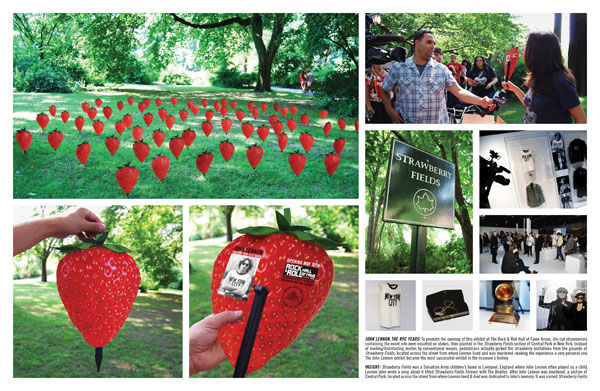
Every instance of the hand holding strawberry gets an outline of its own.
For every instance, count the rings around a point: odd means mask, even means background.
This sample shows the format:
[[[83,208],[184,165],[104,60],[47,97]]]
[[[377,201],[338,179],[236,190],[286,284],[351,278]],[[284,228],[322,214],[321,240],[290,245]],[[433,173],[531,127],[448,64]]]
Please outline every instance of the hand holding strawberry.
[[[274,356],[292,343],[318,312],[327,298],[334,274],[332,261],[324,250],[338,248],[338,244],[310,233],[310,228],[291,224],[290,210],[286,209],[283,214],[276,212],[278,228],[266,227],[254,227],[238,230],[244,235],[237,238],[221,251],[214,264],[211,285],[213,310],[215,314],[225,311],[243,310],[242,321],[220,327],[218,339],[223,350],[232,365],[240,365],[238,357],[249,358],[247,373],[261,368]],[[227,293],[221,289],[223,285],[231,284],[231,280],[242,280],[234,274],[247,274],[251,272],[255,273],[248,284],[249,293],[246,297]],[[252,304],[256,296],[254,290],[250,290],[250,286],[260,286],[268,291],[262,314],[256,319],[249,319]],[[250,346],[250,351],[240,351],[246,325],[259,322],[254,347]],[[244,263],[253,264],[250,270],[241,268]]]

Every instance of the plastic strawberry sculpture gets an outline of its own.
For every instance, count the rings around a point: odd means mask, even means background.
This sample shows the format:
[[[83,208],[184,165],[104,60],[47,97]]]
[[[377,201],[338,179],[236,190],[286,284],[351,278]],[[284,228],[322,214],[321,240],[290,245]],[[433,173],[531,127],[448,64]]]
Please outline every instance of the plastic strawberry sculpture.
[[[236,368],[234,377],[241,377],[262,367],[273,357],[291,344],[316,315],[323,305],[328,295],[334,276],[333,262],[325,250],[336,249],[339,244],[310,233],[311,228],[291,224],[290,209],[285,209],[283,214],[276,212],[278,227],[252,227],[239,230],[243,235],[237,238],[221,251],[214,263],[211,285],[211,301],[214,314],[229,310],[243,310],[242,320],[222,327],[219,331],[218,340],[230,363]],[[239,274],[250,274],[249,278],[240,278],[245,281],[249,280],[247,288],[243,285],[244,292],[236,292],[230,288]]]
[[[94,238],[83,238],[81,242],[61,247],[61,251],[67,253],[58,264],[56,272],[58,292],[72,322],[84,338],[86,342],[95,348],[96,367],[99,372],[102,359],[102,347],[106,346],[117,334],[130,313],[137,294],[140,282],[140,272],[133,258],[128,254],[129,250],[122,246],[104,243],[109,233],[104,233]]]
[[[21,129],[17,131],[16,136],[17,141],[22,150],[26,153],[30,146],[32,141],[32,136],[30,132],[25,129]]]

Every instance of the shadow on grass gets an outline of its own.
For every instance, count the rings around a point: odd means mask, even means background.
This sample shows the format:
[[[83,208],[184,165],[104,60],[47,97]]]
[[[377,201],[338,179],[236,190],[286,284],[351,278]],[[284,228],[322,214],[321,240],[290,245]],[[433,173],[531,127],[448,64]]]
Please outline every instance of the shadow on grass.
[[[57,292],[56,283],[13,284],[13,377],[182,377],[182,295],[154,293],[139,294],[128,318],[120,331],[110,343],[103,348],[104,356],[100,373],[96,372],[94,360],[94,348],[87,344],[70,320]]]
[[[320,311],[292,344],[270,360],[263,368],[247,375],[251,377],[358,377],[358,253],[347,254],[340,252],[329,252],[335,267],[334,280],[328,297]],[[202,241],[190,242],[190,246],[190,325],[202,319],[212,313],[210,285],[214,260],[226,244],[216,245],[211,241],[205,245]],[[197,375],[203,377],[232,377],[234,367],[226,360],[217,367]]]

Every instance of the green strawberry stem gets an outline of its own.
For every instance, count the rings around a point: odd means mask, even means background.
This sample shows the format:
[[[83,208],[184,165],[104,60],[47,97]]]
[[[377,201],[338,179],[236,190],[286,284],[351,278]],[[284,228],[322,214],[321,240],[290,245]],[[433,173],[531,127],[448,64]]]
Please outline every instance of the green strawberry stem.
[[[76,251],[88,249],[94,247],[102,247],[114,252],[121,253],[128,253],[132,251],[123,246],[115,244],[105,243],[108,236],[108,232],[104,232],[104,233],[97,235],[96,238],[81,238],[79,242],[74,243],[59,247],[55,248],[62,252],[66,254]]]
[[[276,212],[276,219],[278,228],[262,226],[249,227],[238,230],[237,231],[242,234],[246,234],[258,236],[275,234],[280,233],[290,234],[297,237],[298,239],[316,244],[326,250],[333,250],[338,248],[344,244],[342,243],[338,243],[327,238],[321,237],[318,236],[309,232],[313,228],[297,225],[291,225],[291,212],[289,208],[285,208],[283,214],[277,211]]]

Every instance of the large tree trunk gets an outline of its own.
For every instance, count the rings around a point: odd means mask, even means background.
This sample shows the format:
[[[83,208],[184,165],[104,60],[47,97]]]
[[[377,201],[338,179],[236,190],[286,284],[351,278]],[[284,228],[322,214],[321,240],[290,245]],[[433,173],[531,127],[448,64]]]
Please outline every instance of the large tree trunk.
[[[259,61],[259,71],[255,91],[260,92],[271,91],[271,74],[273,62],[281,43],[281,37],[286,18],[286,14],[275,14],[274,19],[272,33],[268,46],[266,46],[263,40],[263,20],[261,14],[254,13],[251,18],[252,37],[257,53]]]
[[[577,90],[580,96],[587,96],[587,14],[583,13],[578,14],[570,14],[570,31],[568,55],[568,66],[575,76],[577,84]]]
[[[235,206],[223,206],[222,209],[226,222],[226,233],[227,241],[230,242],[233,240],[232,217],[232,214],[235,208]]]

